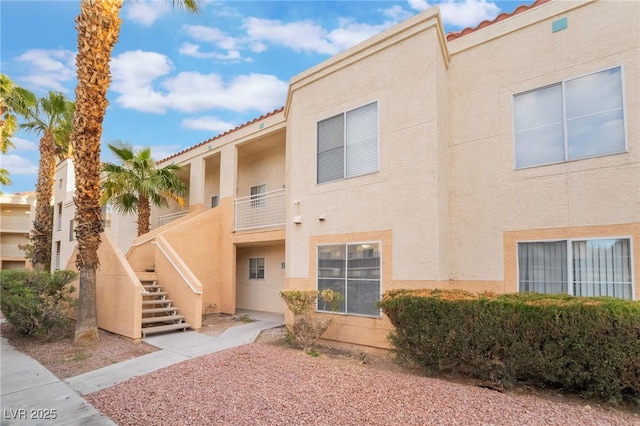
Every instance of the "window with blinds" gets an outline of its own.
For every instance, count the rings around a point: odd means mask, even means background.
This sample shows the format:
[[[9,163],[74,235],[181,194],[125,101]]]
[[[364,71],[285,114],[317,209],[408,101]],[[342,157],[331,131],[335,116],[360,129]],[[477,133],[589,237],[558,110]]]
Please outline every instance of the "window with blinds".
[[[378,118],[377,101],[364,106],[318,122],[317,135],[317,183],[324,183],[370,173],[378,172]]]

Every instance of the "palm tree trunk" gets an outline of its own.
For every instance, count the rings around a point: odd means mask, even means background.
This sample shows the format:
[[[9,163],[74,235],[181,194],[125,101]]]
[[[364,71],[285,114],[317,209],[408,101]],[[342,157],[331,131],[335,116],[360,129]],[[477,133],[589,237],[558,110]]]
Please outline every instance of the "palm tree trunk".
[[[50,132],[46,132],[41,139],[39,149],[40,155],[38,177],[36,188],[36,205],[35,220],[33,224],[32,239],[33,239],[34,249],[32,263],[35,270],[44,270],[46,265],[50,264],[53,226],[53,219],[50,206],[53,188],[55,171],[55,146],[53,134]]]
[[[76,207],[76,231],[78,254],[76,260],[76,265],[80,272],[78,309],[74,343],[78,346],[92,344],[98,341],[96,288],[96,270],[99,265],[97,251],[101,241],[100,236],[103,229],[99,200],[101,192],[100,177],[100,142],[102,131],[102,123],[108,103],[106,96],[111,80],[109,65],[112,50],[119,35],[121,20],[118,15],[123,0],[83,0],[80,4],[80,14],[76,19],[78,35],[78,53],[76,59],[78,78],[78,85],[76,89],[76,109],[71,140],[74,156],[76,193],[74,199]]]
[[[149,197],[140,195],[138,199],[138,219],[137,226],[138,236],[144,235],[149,232],[150,228],[150,204]]]

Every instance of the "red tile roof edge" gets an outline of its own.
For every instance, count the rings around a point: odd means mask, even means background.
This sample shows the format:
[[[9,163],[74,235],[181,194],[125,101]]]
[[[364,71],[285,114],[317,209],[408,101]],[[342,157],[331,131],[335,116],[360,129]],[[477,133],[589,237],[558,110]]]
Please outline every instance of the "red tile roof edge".
[[[522,5],[517,7],[513,12],[509,13],[502,13],[492,20],[485,20],[473,28],[469,27],[457,32],[454,32],[447,34],[447,41],[452,41],[458,38],[476,31],[484,28],[488,26],[506,19],[541,5],[547,3],[552,0],[536,0],[535,2],[529,5]]]
[[[162,159],[157,162],[159,164],[165,162],[182,154],[197,148],[229,134],[239,130],[252,124],[274,115],[284,111],[284,106],[274,110],[250,121],[235,127],[235,128],[226,131],[200,143],[191,147],[185,149],[166,158]]]

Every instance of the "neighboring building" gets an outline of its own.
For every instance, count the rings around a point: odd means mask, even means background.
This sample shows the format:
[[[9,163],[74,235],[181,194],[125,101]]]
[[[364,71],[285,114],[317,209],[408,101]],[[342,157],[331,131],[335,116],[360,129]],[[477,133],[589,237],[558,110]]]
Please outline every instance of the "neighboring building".
[[[473,28],[445,36],[438,8],[432,8],[292,78],[285,107],[165,159],[160,165],[174,163],[185,166],[180,178],[189,186],[189,208],[153,212],[154,231],[135,240],[126,253],[127,266],[138,273],[150,268],[195,329],[204,308],[232,314],[237,308],[285,312],[277,293],[282,289],[337,289],[346,295],[339,313],[320,313],[336,320],[327,334],[328,339],[388,348],[387,335],[392,326],[374,305],[384,291],[396,288],[458,288],[499,293],[525,291],[558,292],[588,296],[605,295],[639,300],[640,170],[640,2],[538,1]],[[118,314],[119,322],[139,316],[139,310]]]
[[[35,210],[36,194],[33,192],[23,192],[25,193],[7,194],[0,195],[0,269],[32,269],[30,259],[25,258],[25,251],[19,247],[29,244],[29,236],[32,223],[35,217]]]

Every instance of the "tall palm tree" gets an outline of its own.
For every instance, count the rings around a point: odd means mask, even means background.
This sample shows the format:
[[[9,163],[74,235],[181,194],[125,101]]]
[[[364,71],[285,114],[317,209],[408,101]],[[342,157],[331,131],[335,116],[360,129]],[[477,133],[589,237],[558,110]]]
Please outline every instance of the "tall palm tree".
[[[187,192],[186,185],[179,180],[177,173],[182,167],[172,164],[159,169],[151,156],[150,147],[135,151],[131,145],[120,142],[116,145],[108,144],[109,149],[113,152],[119,163],[103,163],[103,170],[105,177],[101,202],[102,206],[110,202],[115,210],[125,214],[137,213],[138,217],[137,226],[138,236],[148,233],[150,229],[150,206],[163,207],[168,207],[170,199],[184,207],[184,197]]]
[[[17,115],[24,115],[28,109],[36,103],[36,98],[34,94],[26,89],[15,85],[11,79],[5,74],[0,74],[0,132],[1,136],[0,143],[0,152],[4,154],[13,145],[10,138],[14,133],[17,128]],[[0,184],[7,185],[11,183],[8,172],[5,168],[0,168]]]
[[[56,157],[62,157],[63,147],[68,146],[68,130],[70,126],[71,112],[74,107],[72,102],[66,99],[62,93],[51,91],[47,97],[40,98],[35,105],[27,110],[25,114],[26,121],[18,126],[23,129],[35,132],[41,135],[39,147],[40,157],[39,163],[38,178],[36,186],[36,206],[35,219],[32,230],[33,252],[32,264],[36,270],[43,270],[51,258],[51,241],[53,229],[53,218],[50,210],[50,206],[53,190],[56,161]]]
[[[119,14],[124,0],[81,0],[80,5],[80,14],[76,19],[78,35],[78,52],[76,58],[78,84],[76,88],[76,111],[71,139],[74,155],[76,194],[74,200],[76,207],[76,233],[78,254],[76,260],[76,265],[79,271],[79,300],[74,343],[79,346],[92,344],[98,341],[96,301],[96,269],[99,265],[97,250],[100,244],[100,234],[102,230],[101,210],[99,202],[100,194],[100,140],[102,133],[102,123],[108,102],[106,96],[111,80],[109,65],[112,50],[119,36],[121,20]],[[198,12],[197,0],[173,1],[174,5],[184,5],[189,11]]]

